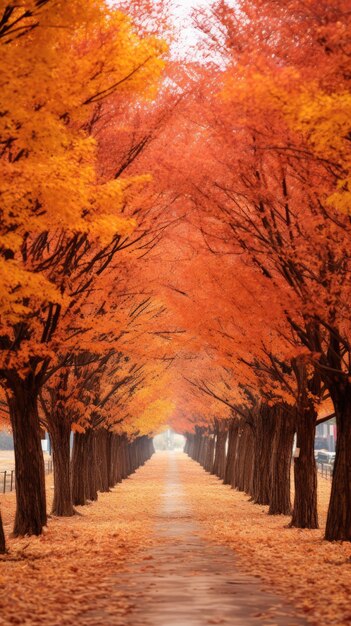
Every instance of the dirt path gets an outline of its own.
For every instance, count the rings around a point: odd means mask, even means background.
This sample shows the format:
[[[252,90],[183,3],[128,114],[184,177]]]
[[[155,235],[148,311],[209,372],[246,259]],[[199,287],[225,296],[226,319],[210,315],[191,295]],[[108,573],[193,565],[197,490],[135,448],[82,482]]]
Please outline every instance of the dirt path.
[[[201,528],[194,520],[191,509],[184,492],[182,481],[192,462],[182,455],[168,454],[151,461],[164,476],[164,488],[160,507],[155,512],[155,544],[144,554],[142,563],[134,563],[127,575],[119,576],[116,582],[120,591],[128,596],[133,610],[120,621],[116,620],[116,624],[135,626],[204,626],[208,624],[226,624],[234,626],[300,626],[306,622],[296,617],[292,608],[282,602],[280,598],[262,589],[261,580],[244,574],[237,568],[233,552],[227,548],[211,544],[201,537]],[[100,615],[101,623],[105,622],[104,611],[91,614],[95,619]]]
[[[52,518],[45,534],[38,538],[8,539],[9,554],[0,560],[0,626],[9,626],[13,624],[65,626],[203,626],[210,624],[241,626],[302,626],[305,622],[295,616],[294,610],[267,589],[261,579],[243,573],[243,565],[238,566],[234,551],[229,547],[215,544],[206,539],[207,519],[218,524],[225,519],[226,499],[230,502],[230,515],[236,515],[241,527],[245,523],[232,491],[228,494],[226,489],[183,454],[159,453],[127,480],[89,506],[80,508],[81,515],[70,518]],[[8,494],[1,497],[7,537],[13,522],[15,495]],[[49,502],[52,497],[51,478],[48,484]],[[205,512],[200,499],[206,494]],[[247,519],[248,533],[252,530]],[[196,521],[201,511],[201,521]]]

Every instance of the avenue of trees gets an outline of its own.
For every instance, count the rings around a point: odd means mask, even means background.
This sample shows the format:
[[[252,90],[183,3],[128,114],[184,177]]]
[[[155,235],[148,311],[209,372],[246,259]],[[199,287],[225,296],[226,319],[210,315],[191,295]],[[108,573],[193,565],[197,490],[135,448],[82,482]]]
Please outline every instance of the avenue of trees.
[[[249,494],[255,503],[269,505],[269,514],[292,514],[292,527],[318,528],[314,435],[317,421],[336,414],[337,448],[325,539],[351,541],[351,346],[350,283],[351,257],[350,187],[351,181],[350,93],[351,17],[347,0],[280,3],[274,0],[227,2],[219,0],[193,14],[198,34],[198,49],[177,55],[164,42],[173,36],[166,3],[122,2],[114,9],[106,2],[71,0],[64,11],[56,0],[27,0],[13,6],[2,1],[0,17],[1,71],[0,163],[1,173],[0,289],[0,371],[2,424],[12,429],[15,445],[17,510],[14,535],[40,534],[47,520],[41,432],[47,430],[52,441],[55,485],[53,515],[74,515],[76,505],[84,504],[126,477],[152,454],[151,437],[167,423],[187,436],[186,452],[226,483]],[[290,471],[294,434],[298,451],[294,460],[295,500],[290,501]],[[74,431],[74,448],[70,459],[70,436]]]
[[[96,499],[98,490],[105,491],[141,464],[151,453],[150,435],[162,424],[171,406],[160,390],[165,352],[157,332],[163,318],[163,307],[145,290],[125,252],[128,247],[146,247],[154,237],[155,214],[145,211],[138,223],[136,217],[149,176],[121,177],[125,164],[122,155],[99,155],[102,145],[94,134],[95,128],[112,110],[121,111],[120,126],[124,107],[137,107],[138,98],[153,98],[164,64],[165,44],[152,36],[139,36],[126,15],[97,2],[69,2],[63,15],[61,3],[48,0],[10,5],[3,3],[0,30],[2,48],[1,131],[1,303],[0,372],[4,425],[10,422],[15,446],[17,510],[13,534],[40,534],[47,521],[44,469],[41,441],[43,427],[50,433],[53,450],[55,488],[53,514],[73,515],[75,505]],[[70,431],[75,431],[73,457],[70,463]],[[140,344],[148,338],[149,361]]]

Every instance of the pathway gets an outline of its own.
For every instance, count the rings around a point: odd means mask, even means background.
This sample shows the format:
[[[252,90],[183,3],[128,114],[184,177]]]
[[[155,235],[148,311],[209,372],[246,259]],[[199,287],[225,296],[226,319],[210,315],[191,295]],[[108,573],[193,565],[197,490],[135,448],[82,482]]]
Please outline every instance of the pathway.
[[[164,489],[160,511],[155,511],[155,544],[143,557],[143,562],[134,564],[127,574],[119,575],[117,581],[119,592],[126,593],[131,602],[132,611],[122,618],[116,618],[116,623],[125,626],[204,626],[211,624],[219,624],[237,626],[301,626],[307,623],[296,616],[292,607],[284,603],[281,598],[261,588],[263,584],[258,578],[245,574],[238,569],[234,553],[224,547],[209,543],[201,537],[201,528],[194,520],[182,486],[180,464],[193,463],[183,456],[170,453],[164,456],[162,465],[158,459],[158,470],[164,469]],[[103,612],[100,616],[103,624]]]

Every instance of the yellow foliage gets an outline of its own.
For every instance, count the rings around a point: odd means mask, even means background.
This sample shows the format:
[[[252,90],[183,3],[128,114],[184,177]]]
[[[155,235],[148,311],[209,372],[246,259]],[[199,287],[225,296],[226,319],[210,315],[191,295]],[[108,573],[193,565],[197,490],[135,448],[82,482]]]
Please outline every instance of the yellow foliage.
[[[158,433],[167,423],[175,408],[175,404],[170,400],[166,398],[161,398],[153,401],[148,404],[142,413],[138,413],[138,415],[133,421],[134,430],[140,432],[140,435],[153,435]]]
[[[32,307],[35,301],[37,307],[45,306],[49,302],[64,305],[68,303],[68,299],[62,295],[56,287],[41,274],[31,272],[22,267],[16,260],[4,260],[0,255],[0,306],[2,326],[3,328],[30,312],[28,304],[30,302]]]
[[[282,125],[286,125],[301,138],[302,135],[317,158],[329,163],[339,174],[335,191],[328,197],[328,204],[342,212],[349,213],[351,205],[351,146],[350,137],[351,93],[343,87],[336,86],[335,91],[322,89],[317,79],[306,81],[297,69],[289,66],[273,70],[266,66],[262,60],[255,59],[254,67],[236,65],[234,73],[230,68],[227,72],[224,87],[220,95],[223,99],[237,106],[236,120],[238,124],[245,123],[246,119],[256,115],[256,125],[265,124],[269,116],[277,116]]]
[[[122,181],[114,180],[101,184],[98,179],[96,141],[88,134],[87,125],[99,101],[118,91],[152,98],[164,65],[162,57],[166,45],[152,37],[141,39],[133,30],[132,23],[126,15],[109,7],[101,0],[72,0],[63,7],[61,2],[38,3],[30,0],[22,0],[13,7],[7,33],[1,40],[0,71],[0,140],[2,149],[0,154],[1,206],[0,253],[6,251],[0,262],[0,312],[4,326],[16,323],[32,309],[36,311],[48,301],[62,303],[62,296],[47,278],[34,272],[29,260],[23,258],[22,244],[25,238],[33,240],[42,233],[49,232],[56,238],[61,233],[85,233],[105,246],[116,234],[128,235],[136,225],[134,220],[124,217],[121,211],[126,191],[147,181],[147,176]],[[0,0],[0,16],[9,4]]]
[[[290,119],[296,129],[304,134],[316,155],[324,160],[328,161],[341,172],[335,191],[329,196],[328,203],[341,212],[350,213],[351,209],[351,158],[350,137],[351,93],[344,91],[328,93],[318,88],[313,82],[302,90],[286,108]]]

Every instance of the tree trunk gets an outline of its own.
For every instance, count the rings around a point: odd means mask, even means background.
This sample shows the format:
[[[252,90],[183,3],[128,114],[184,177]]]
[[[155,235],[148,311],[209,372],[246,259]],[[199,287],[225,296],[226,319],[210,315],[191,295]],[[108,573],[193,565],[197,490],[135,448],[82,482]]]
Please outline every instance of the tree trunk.
[[[136,470],[138,466],[138,446],[139,442],[136,438],[129,446],[129,448],[131,467],[131,472],[129,473],[134,473]]]
[[[195,440],[194,435],[193,433],[189,433],[188,435],[187,433],[187,439],[186,452],[189,456],[190,458],[194,460],[195,444]]]
[[[119,458],[119,436],[113,433],[110,433],[110,443],[111,457],[109,471],[109,487],[112,488],[120,481]]]
[[[93,429],[89,428],[83,433],[75,433],[72,462],[72,496],[74,505],[85,505],[87,500],[94,501],[98,499],[97,488],[97,479],[96,475],[97,471],[96,454],[96,435]]]
[[[239,419],[232,419],[230,422],[228,432],[228,449],[224,480],[224,484],[232,484],[234,468],[236,453],[237,440],[239,428]]]
[[[96,501],[98,498],[98,484],[97,475],[98,471],[97,462],[97,434],[95,430],[88,428],[84,434],[86,441],[86,447],[85,460],[86,466],[85,471],[87,478],[87,499],[91,501]]]
[[[69,421],[63,416],[56,414],[48,424],[49,433],[52,447],[54,474],[54,496],[52,508],[52,514],[58,516],[70,516],[74,515],[72,495],[70,451],[70,439],[71,429]]]
[[[115,484],[122,482],[122,452],[123,454],[122,447],[122,438],[119,434],[116,438],[115,447],[116,451],[115,455],[115,464],[116,462],[115,471]]]
[[[134,470],[137,470],[142,464],[142,456],[143,438],[139,438],[135,441],[134,448]]]
[[[189,433],[185,433],[185,443],[183,452],[188,455],[190,456],[190,435]]]
[[[243,421],[239,426],[236,450],[236,461],[234,465],[234,473],[232,486],[241,491],[248,493],[252,492],[253,460],[253,439],[251,426]]]
[[[271,472],[271,486],[269,515],[291,515],[290,483],[291,463],[293,442],[295,430],[295,415],[292,407],[281,405],[274,406],[275,422],[275,429],[272,449]]]
[[[6,551],[6,547],[5,536],[2,522],[1,511],[0,513],[0,554],[5,554]]]
[[[295,494],[292,518],[290,525],[293,527],[315,529],[319,528],[318,521],[317,498],[317,472],[314,454],[314,448],[316,421],[316,412],[312,404],[308,409],[297,411],[296,424],[296,454],[299,454],[294,459],[294,474]]]
[[[74,433],[74,440],[72,460],[72,497],[74,505],[85,505],[87,500],[86,483],[86,465],[84,456],[85,454],[85,444],[84,433]]]
[[[234,457],[233,470],[231,476],[231,483],[232,488],[240,490],[241,480],[241,476],[245,462],[246,447],[245,426],[242,422],[238,422],[238,428],[234,450]]]
[[[215,456],[212,473],[216,475],[221,479],[224,479],[226,464],[226,450],[227,430],[227,426],[226,422],[222,422],[218,420],[215,420],[216,435],[216,439]]]
[[[130,472],[130,461],[128,449],[128,440],[126,436],[127,435],[123,435],[122,446],[121,450],[122,470],[122,479],[126,479],[129,476]]]
[[[202,438],[202,429],[199,427],[195,427],[194,446],[194,457],[193,457],[195,461],[199,462],[200,457],[200,453]]]
[[[97,489],[101,492],[109,492],[109,481],[111,458],[111,442],[110,433],[106,429],[102,428],[95,432],[96,440],[96,455],[97,477]]]
[[[325,538],[330,541],[338,540],[347,541],[351,541],[351,385],[346,383],[330,389],[335,408],[337,429],[336,452],[334,467],[331,493],[325,533]]]
[[[293,367],[298,385],[298,398],[296,410],[296,455],[294,459],[294,474],[295,492],[294,505],[291,523],[292,527],[316,529],[318,525],[317,496],[317,471],[314,453],[315,432],[317,415],[313,400],[313,395],[317,396],[320,385],[319,375],[309,376],[306,365],[303,361],[293,361]]]
[[[205,468],[206,461],[207,457],[207,453],[209,441],[209,437],[208,433],[202,433],[202,438],[200,450],[200,456],[199,461],[202,467]]]
[[[243,488],[244,492],[251,496],[253,492],[253,483],[254,461],[254,444],[253,431],[251,425],[245,424],[244,430],[245,442],[245,452],[244,467]]]
[[[127,477],[129,477],[135,471],[133,466],[133,462],[132,453],[133,442],[127,440],[126,449],[127,468],[126,471]]]
[[[155,454],[155,450],[154,443],[153,439],[150,439],[149,442],[149,459]]]
[[[271,474],[270,470],[271,464],[271,457],[274,427],[274,419],[271,407],[263,403],[259,408],[256,415],[254,433],[254,466],[253,489],[253,501],[258,504],[267,506],[270,502],[271,484]]]
[[[208,438],[208,443],[206,453],[206,457],[205,466],[204,468],[207,472],[212,473],[213,468],[214,456],[214,448],[215,444],[214,435],[209,433]]]
[[[46,505],[44,461],[41,445],[41,437],[37,403],[38,390],[32,376],[22,379],[17,376],[15,381],[11,380],[11,395],[9,399],[9,408],[14,441],[15,461],[16,498],[17,506],[14,527],[14,536],[33,535],[40,535],[47,522]]]

